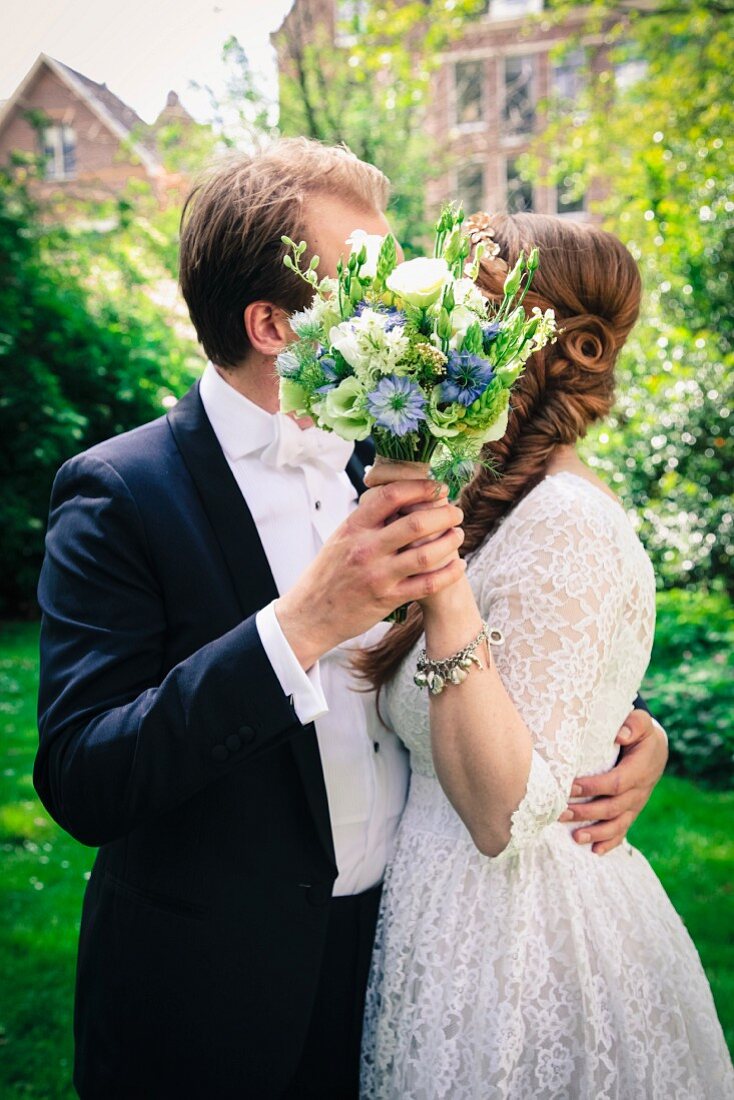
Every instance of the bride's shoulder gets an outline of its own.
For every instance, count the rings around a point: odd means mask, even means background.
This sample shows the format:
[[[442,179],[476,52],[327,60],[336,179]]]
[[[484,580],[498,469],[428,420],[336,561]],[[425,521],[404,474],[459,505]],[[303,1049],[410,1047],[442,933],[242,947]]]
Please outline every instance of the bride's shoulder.
[[[509,512],[495,532],[477,552],[477,559],[489,553],[493,557],[519,547],[539,549],[541,544],[549,551],[553,545],[560,550],[573,546],[598,556],[610,555],[616,558],[620,552],[643,550],[632,525],[620,501],[604,488],[582,476],[567,470],[547,475]]]

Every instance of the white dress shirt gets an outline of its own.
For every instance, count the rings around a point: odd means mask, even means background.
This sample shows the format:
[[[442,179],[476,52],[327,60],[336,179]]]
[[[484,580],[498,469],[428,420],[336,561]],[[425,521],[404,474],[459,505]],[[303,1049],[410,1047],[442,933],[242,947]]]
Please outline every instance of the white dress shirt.
[[[257,614],[256,624],[266,653],[285,693],[291,697],[300,722],[315,722],[328,800],[338,873],[333,892],[337,896],[360,893],[381,881],[407,793],[408,758],[394,734],[382,727],[376,712],[374,694],[361,691],[348,665],[351,647],[373,643],[385,632],[384,624],[326,654],[308,673],[303,670],[282,633],[272,603]],[[200,395],[206,413],[256,525],[277,589],[281,594],[291,588],[331,534],[357,504],[356,492],[344,470],[352,451],[352,445],[315,427],[302,430],[289,416],[268,413],[234,389],[208,363],[200,384]],[[243,570],[248,565],[243,552]]]

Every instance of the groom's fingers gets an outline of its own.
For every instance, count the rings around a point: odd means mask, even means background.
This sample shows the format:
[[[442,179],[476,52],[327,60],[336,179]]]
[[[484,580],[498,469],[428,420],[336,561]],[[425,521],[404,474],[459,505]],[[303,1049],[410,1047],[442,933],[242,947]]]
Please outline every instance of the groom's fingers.
[[[635,814],[627,813],[614,818],[613,820],[575,830],[572,835],[575,842],[583,846],[591,846],[594,853],[600,855],[611,850],[623,841],[634,820]]]
[[[406,480],[383,485],[366,491],[362,496],[358,507],[349,518],[351,522],[363,528],[375,528],[382,527],[388,519],[403,508],[414,504],[448,498],[448,487],[438,482],[424,479],[422,480]]]
[[[452,527],[433,540],[422,543],[420,547],[410,547],[395,557],[396,574],[400,577],[408,577],[432,572],[445,566],[456,557],[458,549],[464,539],[464,531],[459,527]]]
[[[441,568],[426,574],[408,577],[395,587],[401,603],[407,603],[424,599],[434,595],[455,583],[467,569],[465,559],[455,558],[446,565]]]
[[[650,734],[653,728],[653,719],[649,713],[641,709],[634,709],[627,717],[616,738],[617,742],[627,747],[637,743]]]
[[[414,511],[397,519],[386,527],[380,535],[379,542],[380,548],[388,553],[393,553],[459,526],[463,519],[463,511],[454,505],[446,503],[442,506]]]

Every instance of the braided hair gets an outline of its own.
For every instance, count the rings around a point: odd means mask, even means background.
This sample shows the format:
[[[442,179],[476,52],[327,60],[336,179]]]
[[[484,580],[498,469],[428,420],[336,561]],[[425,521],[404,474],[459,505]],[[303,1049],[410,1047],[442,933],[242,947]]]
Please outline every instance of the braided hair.
[[[522,251],[540,248],[540,266],[524,305],[528,312],[534,307],[554,309],[560,331],[556,342],[535,353],[513,388],[510,417],[504,437],[485,446],[483,464],[461,494],[465,536],[461,552],[465,556],[478,549],[495,530],[505,515],[542,480],[557,446],[575,444],[593,423],[607,416],[614,402],[614,366],[618,355],[638,317],[641,291],[640,275],[632,255],[615,236],[593,225],[555,217],[523,213],[511,215],[475,215],[467,224],[474,246],[482,239],[487,246],[476,283],[489,300],[502,301],[504,277]],[[378,645],[362,652],[356,660],[360,674],[379,690],[390,678],[422,633],[422,611],[418,603],[411,605],[405,623],[394,625]]]

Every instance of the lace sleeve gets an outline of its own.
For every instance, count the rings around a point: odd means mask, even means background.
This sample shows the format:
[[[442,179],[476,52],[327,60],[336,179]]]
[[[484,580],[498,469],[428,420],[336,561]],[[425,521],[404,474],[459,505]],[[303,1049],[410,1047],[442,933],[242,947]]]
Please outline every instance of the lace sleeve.
[[[525,797],[513,814],[510,844],[497,858],[502,858],[530,844],[540,831],[555,821],[566,806],[577,770],[582,740],[589,724],[596,693],[608,666],[627,597],[623,556],[616,528],[604,511],[556,501],[545,502],[536,498],[533,509],[520,507],[511,527],[511,545],[499,535],[484,550],[492,560],[479,563],[482,576],[480,604],[489,624],[505,632],[506,645],[495,652],[498,671],[510,695],[533,736],[534,748]]]

